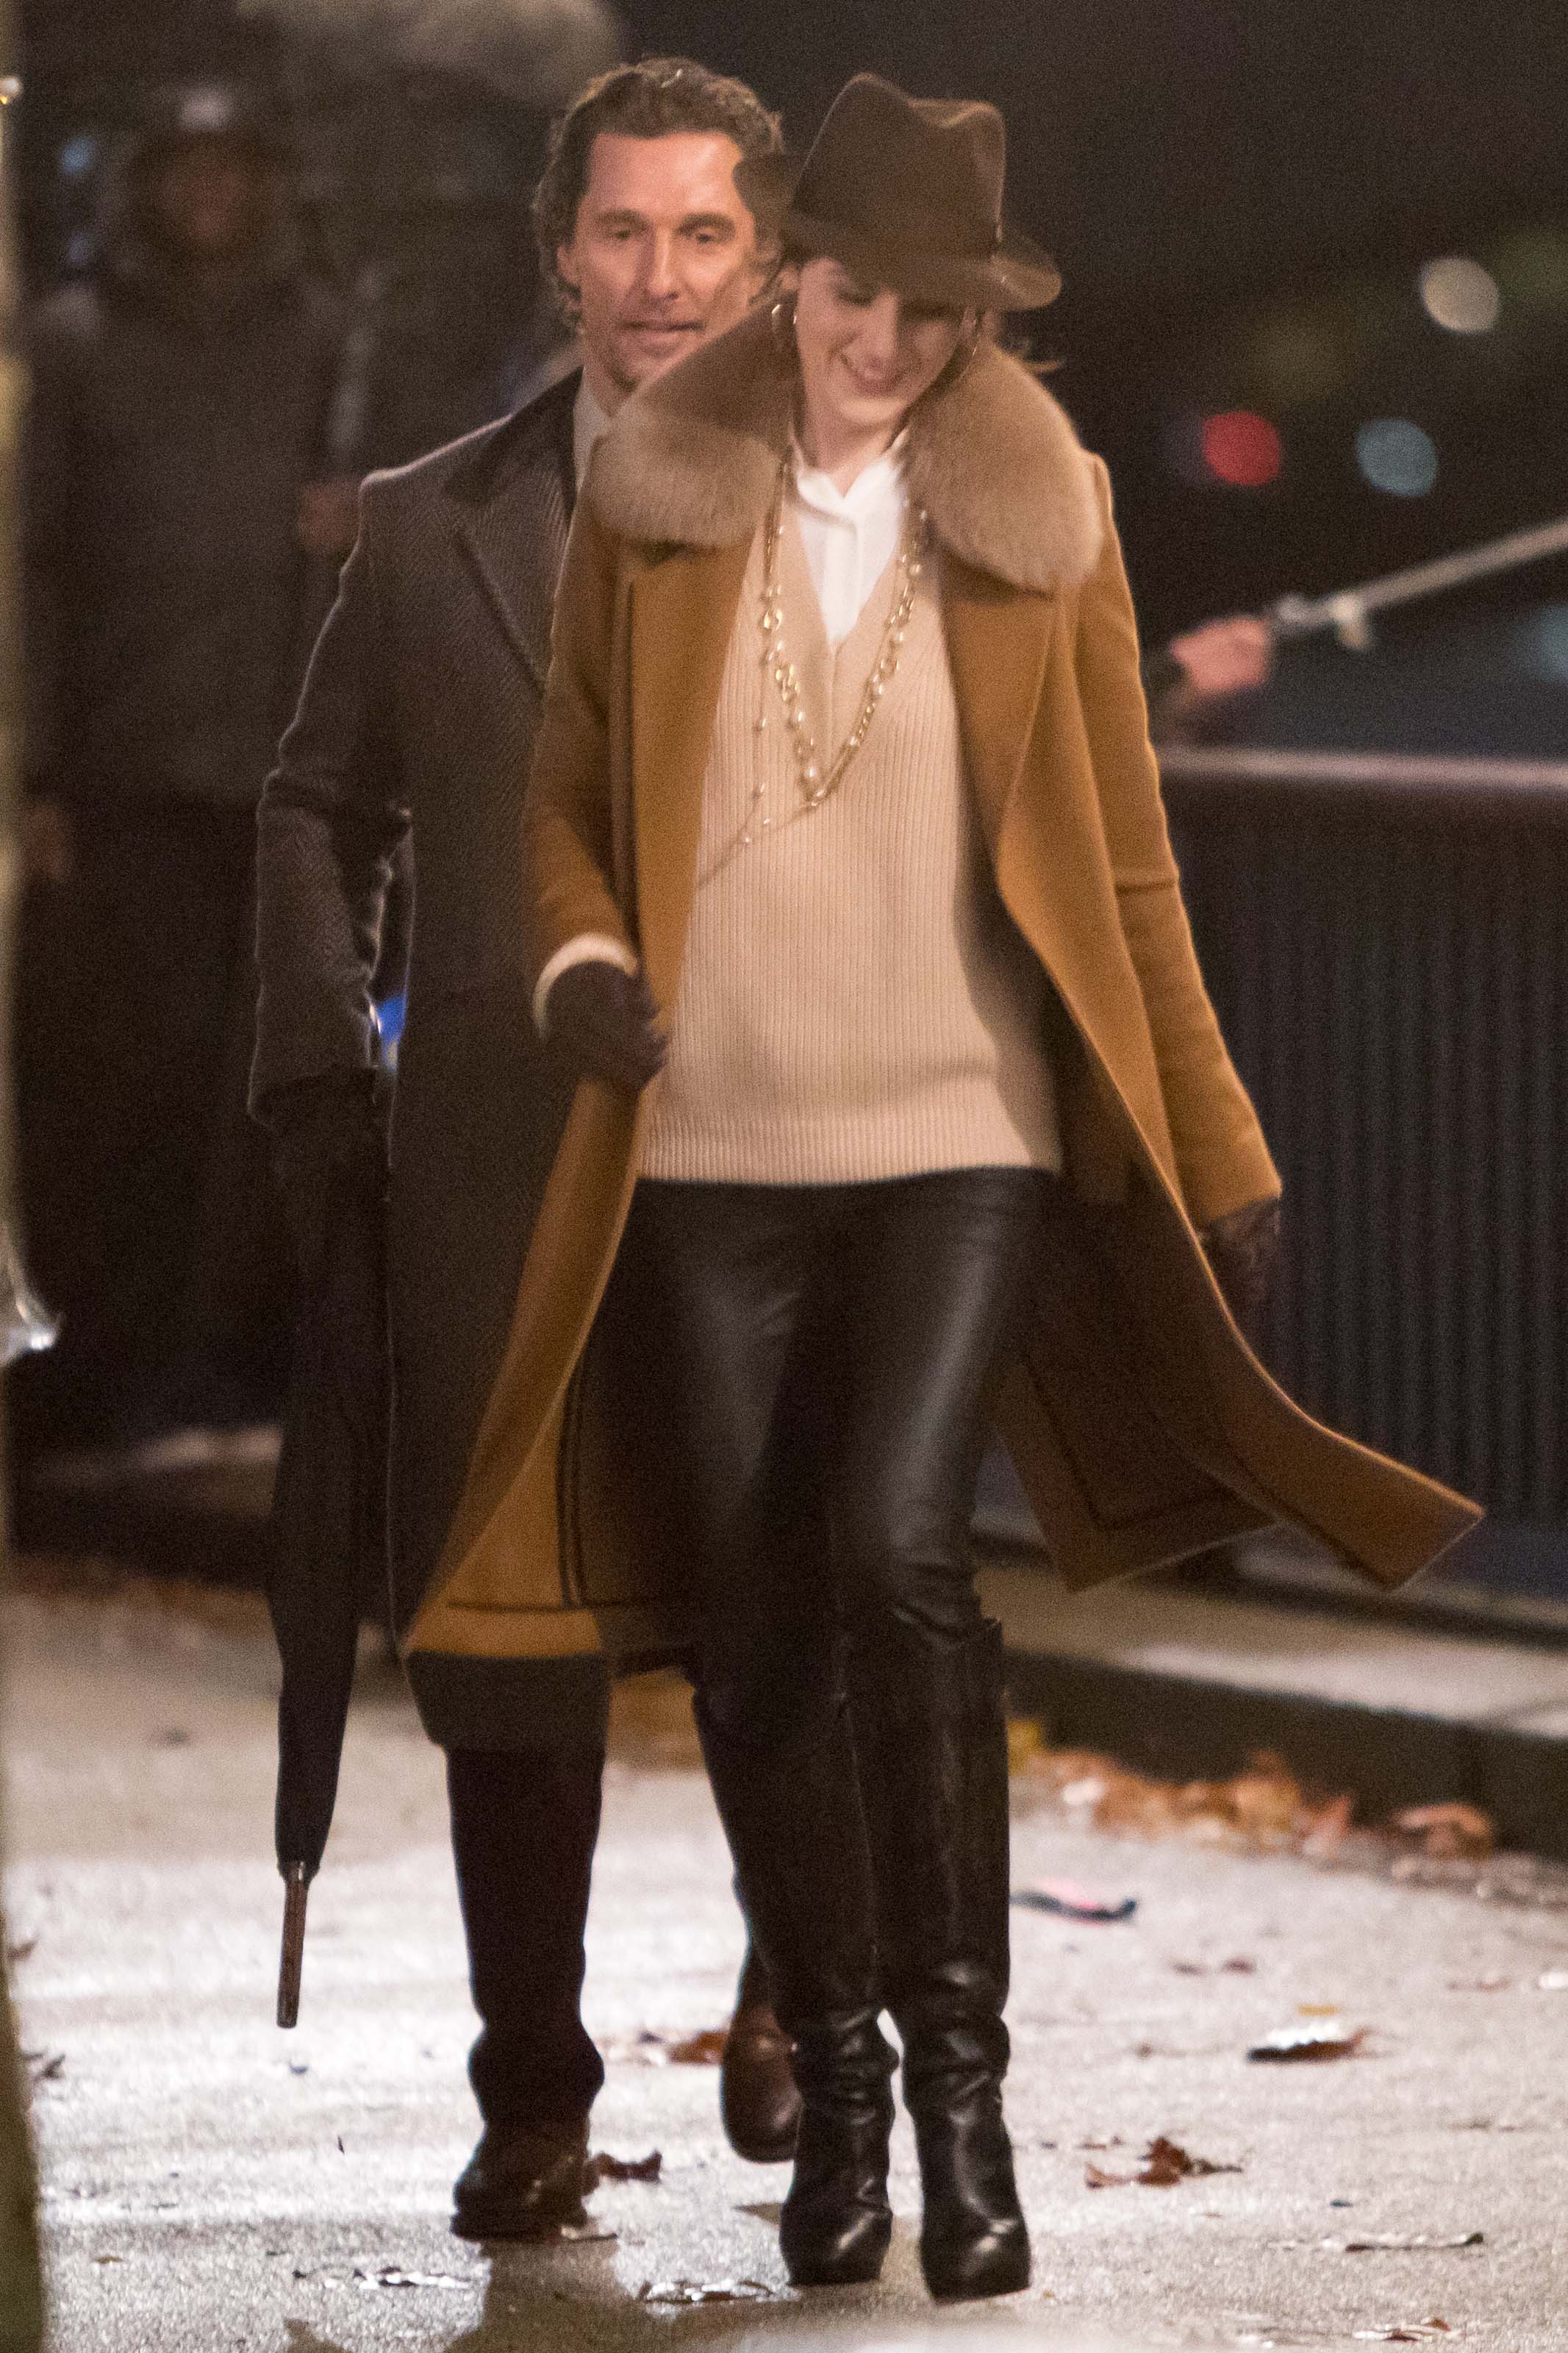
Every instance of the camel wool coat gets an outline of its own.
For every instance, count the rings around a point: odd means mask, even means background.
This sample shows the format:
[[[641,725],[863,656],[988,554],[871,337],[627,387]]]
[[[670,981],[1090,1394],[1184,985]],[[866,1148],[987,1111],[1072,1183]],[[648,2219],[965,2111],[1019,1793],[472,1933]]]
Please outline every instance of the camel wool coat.
[[[928,396],[910,419],[906,480],[931,521],[946,638],[972,788],[1002,900],[1047,976],[1068,1173],[1062,1213],[1046,1221],[1031,1272],[1023,1340],[1000,1398],[997,1420],[1062,1577],[1076,1589],[1282,1521],[1310,1530],[1381,1585],[1408,1578],[1479,1516],[1461,1497],[1318,1425],[1291,1402],[1252,1355],[1215,1284],[1196,1229],[1279,1188],[1256,1116],[1229,1060],[1194,959],[1147,732],[1136,633],[1102,464],[1085,454],[1059,405],[1017,361],[987,343],[954,384]],[[599,449],[574,520],[556,616],[552,663],[522,823],[524,968],[536,976],[557,948],[582,933],[609,935],[638,955],[660,1007],[674,1005],[691,904],[702,789],[717,699],[748,556],[790,438],[794,385],[760,315],[710,344],[626,404]],[[647,1103],[586,1078],[578,1085],[527,1252],[507,1347],[455,1518],[409,1647],[487,1659],[651,1655],[679,1630],[679,1538],[658,1486],[658,1401],[680,1367],[646,1360],[629,1395],[625,1345],[596,1347],[596,1322],[636,1177]]]

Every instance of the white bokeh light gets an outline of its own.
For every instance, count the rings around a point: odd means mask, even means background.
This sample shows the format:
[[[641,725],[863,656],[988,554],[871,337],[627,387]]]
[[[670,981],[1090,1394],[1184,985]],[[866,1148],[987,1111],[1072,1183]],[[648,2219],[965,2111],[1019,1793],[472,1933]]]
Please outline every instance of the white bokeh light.
[[[1497,325],[1503,300],[1496,279],[1479,263],[1465,256],[1447,256],[1427,262],[1420,271],[1418,282],[1422,304],[1435,322],[1451,332],[1468,334],[1486,333]]]

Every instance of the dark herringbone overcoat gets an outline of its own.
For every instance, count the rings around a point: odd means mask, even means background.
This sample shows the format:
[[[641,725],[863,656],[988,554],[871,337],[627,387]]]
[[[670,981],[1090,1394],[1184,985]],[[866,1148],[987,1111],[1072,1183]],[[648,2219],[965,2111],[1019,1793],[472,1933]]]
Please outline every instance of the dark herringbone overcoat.
[[[400,1629],[411,1620],[445,1540],[510,1329],[524,1254],[568,1104],[561,1079],[538,1043],[522,980],[518,840],[521,801],[549,661],[552,610],[573,500],[573,376],[517,416],[363,487],[361,531],[260,810],[258,1038],[252,1101],[301,1077],[368,1067],[375,1057],[370,992],[391,856],[411,828],[416,908],[392,1135],[389,1283],[394,1383],[391,1515],[393,1613]],[[490,1662],[422,1656],[410,1665],[426,1728],[443,1744],[513,1745],[568,1725],[585,1728],[604,1702],[605,1672],[592,1658],[542,1662],[523,1691]]]

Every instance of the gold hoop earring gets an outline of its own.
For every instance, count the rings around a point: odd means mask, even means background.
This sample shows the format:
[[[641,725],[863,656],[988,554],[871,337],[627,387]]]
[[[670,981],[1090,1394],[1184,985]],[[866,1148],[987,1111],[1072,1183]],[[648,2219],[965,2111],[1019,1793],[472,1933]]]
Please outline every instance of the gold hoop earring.
[[[793,356],[795,345],[795,301],[793,296],[781,295],[773,303],[770,312],[770,327],[773,341],[780,352]]]

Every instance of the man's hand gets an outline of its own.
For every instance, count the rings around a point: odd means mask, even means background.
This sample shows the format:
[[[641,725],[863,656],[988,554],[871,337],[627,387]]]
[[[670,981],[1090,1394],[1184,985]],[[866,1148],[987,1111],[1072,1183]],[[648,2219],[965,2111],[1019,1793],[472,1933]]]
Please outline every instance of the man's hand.
[[[1268,1198],[1249,1205],[1213,1222],[1202,1230],[1201,1239],[1216,1282],[1237,1324],[1251,1338],[1266,1303],[1280,1243],[1280,1205],[1278,1198]]]
[[[301,1279],[310,1284],[321,1267],[331,1205],[345,1190],[363,1191],[374,1200],[384,1197],[386,1179],[386,1149],[370,1071],[340,1071],[297,1082],[274,1091],[260,1107],[273,1137],[271,1163]]]
[[[664,1065],[668,1052],[653,997],[641,972],[632,976],[609,961],[594,959],[570,965],[554,980],[546,1000],[543,1017],[548,1038],[580,1071],[637,1095]]]

